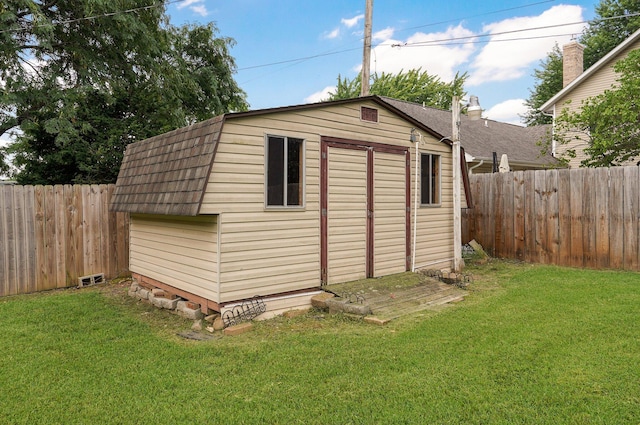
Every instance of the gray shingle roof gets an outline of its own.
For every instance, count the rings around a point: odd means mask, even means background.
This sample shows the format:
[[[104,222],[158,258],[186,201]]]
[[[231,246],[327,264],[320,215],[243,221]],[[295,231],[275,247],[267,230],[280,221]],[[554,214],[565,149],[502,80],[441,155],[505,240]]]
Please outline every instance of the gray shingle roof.
[[[119,173],[116,187],[110,205],[112,211],[135,213],[194,216],[198,214],[217,146],[225,116],[219,116],[214,118],[131,144],[127,147]]]
[[[526,127],[483,119],[475,121],[464,115],[461,117],[460,134],[460,141],[467,154],[479,159],[492,159],[492,153],[496,152],[499,158],[502,154],[507,154],[510,162],[520,162],[543,165],[557,164],[557,160],[549,154],[541,155],[537,142],[542,140],[551,130],[551,126],[547,125]],[[441,134],[451,137],[452,129],[452,117],[450,111],[427,107],[414,103],[384,97],[381,99]]]

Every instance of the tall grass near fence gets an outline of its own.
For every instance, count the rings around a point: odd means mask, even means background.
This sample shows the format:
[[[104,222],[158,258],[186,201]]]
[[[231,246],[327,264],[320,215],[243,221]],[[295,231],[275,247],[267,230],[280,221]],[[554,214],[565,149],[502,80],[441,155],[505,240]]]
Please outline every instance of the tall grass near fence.
[[[26,293],[77,285],[79,277],[91,274],[103,273],[108,277],[114,277],[128,270],[128,248],[129,214],[108,212],[108,205],[115,185],[83,185],[21,186],[5,185],[0,187],[0,296]]]
[[[474,201],[474,209],[463,212],[463,243],[474,238],[491,254],[498,257],[518,259],[531,262],[553,264],[577,267],[640,270],[640,171],[638,166],[608,168],[545,170],[475,175],[471,177],[471,188]]]

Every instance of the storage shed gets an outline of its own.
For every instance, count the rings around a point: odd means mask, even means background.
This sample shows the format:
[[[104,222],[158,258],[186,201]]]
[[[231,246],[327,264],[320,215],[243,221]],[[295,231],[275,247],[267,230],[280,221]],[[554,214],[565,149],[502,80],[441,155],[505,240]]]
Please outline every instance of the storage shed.
[[[450,269],[453,259],[453,221],[452,142],[378,96],[235,113],[229,113],[129,145],[125,153],[110,209],[131,214],[130,241],[130,270],[138,281],[163,288],[200,305],[202,310],[220,312],[255,296],[264,297],[268,310],[274,312],[309,305],[311,297],[326,285],[402,272],[414,268]],[[416,141],[420,142],[419,155],[415,156]]]

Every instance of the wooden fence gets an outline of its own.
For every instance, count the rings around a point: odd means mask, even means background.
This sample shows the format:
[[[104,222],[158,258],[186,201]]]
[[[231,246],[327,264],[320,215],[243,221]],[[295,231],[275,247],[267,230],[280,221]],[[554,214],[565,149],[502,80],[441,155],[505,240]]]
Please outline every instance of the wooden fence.
[[[496,257],[519,259],[530,262],[554,264],[577,267],[640,270],[640,166],[610,168],[549,170],[471,175],[471,188],[475,208],[463,211],[463,243],[473,238],[482,245],[487,252]]]
[[[108,212],[108,207],[115,185],[85,185],[25,186],[0,185],[0,296],[26,293],[78,285],[78,277],[104,272],[106,278],[115,277],[128,270],[128,252],[129,218],[128,214]]]

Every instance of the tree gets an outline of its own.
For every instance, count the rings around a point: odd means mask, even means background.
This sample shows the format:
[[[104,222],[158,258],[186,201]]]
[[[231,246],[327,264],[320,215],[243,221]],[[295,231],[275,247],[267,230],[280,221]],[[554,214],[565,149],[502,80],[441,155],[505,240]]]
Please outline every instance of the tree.
[[[625,16],[640,13],[640,3],[636,0],[603,0],[595,7],[596,17],[592,20],[579,41],[585,46],[584,55],[584,68],[587,69],[627,38],[640,27],[640,16]],[[540,68],[534,71],[534,87],[530,92],[530,96],[524,103],[530,108],[523,118],[527,125],[550,123],[550,119],[545,117],[537,108],[543,104],[563,88],[562,84],[562,54],[557,44],[544,61],[540,62]]]
[[[589,24],[589,26],[581,37],[580,42],[585,46],[584,55],[584,67],[586,69],[595,63],[632,34],[640,28],[640,15],[621,17],[627,15],[632,15],[640,12],[640,3],[636,0],[602,0],[595,8],[596,16]]]
[[[567,109],[563,110],[556,119],[556,127],[555,138],[557,143],[566,143],[576,139],[585,140],[588,146],[583,150],[589,157],[580,164],[586,166],[612,166],[621,165],[626,162],[640,158],[640,50],[631,51],[626,58],[617,62],[614,66],[614,70],[621,75],[612,89],[606,90],[601,94],[585,100],[579,111],[571,112]]]
[[[534,88],[529,90],[530,96],[524,103],[528,108],[527,112],[521,117],[527,126],[532,125],[550,124],[553,118],[538,110],[545,102],[562,89],[563,83],[563,79],[562,70],[563,66],[562,59],[562,53],[557,44],[544,60],[540,62],[540,68],[534,70],[533,76],[535,80]]]
[[[372,77],[372,83],[370,89],[371,95],[379,95],[426,105],[447,110],[451,108],[452,96],[456,95],[461,97],[465,94],[463,86],[468,74],[456,74],[453,80],[449,83],[442,82],[437,76],[432,76],[420,69],[414,69],[407,72],[401,71],[397,74],[391,74],[383,73],[379,75],[375,73]],[[361,75],[351,80],[338,76],[336,91],[330,96],[330,100],[354,98],[360,96],[361,86]]]
[[[235,63],[229,52],[233,39],[216,37],[217,29],[214,24],[177,27],[169,24],[163,3],[152,0],[123,0],[116,2],[101,0],[5,0],[0,7],[0,135],[16,129],[20,130],[19,136],[6,150],[19,170],[16,176],[19,183],[106,183],[115,181],[124,149],[127,144],[232,110],[247,110],[246,96],[233,79]]]

